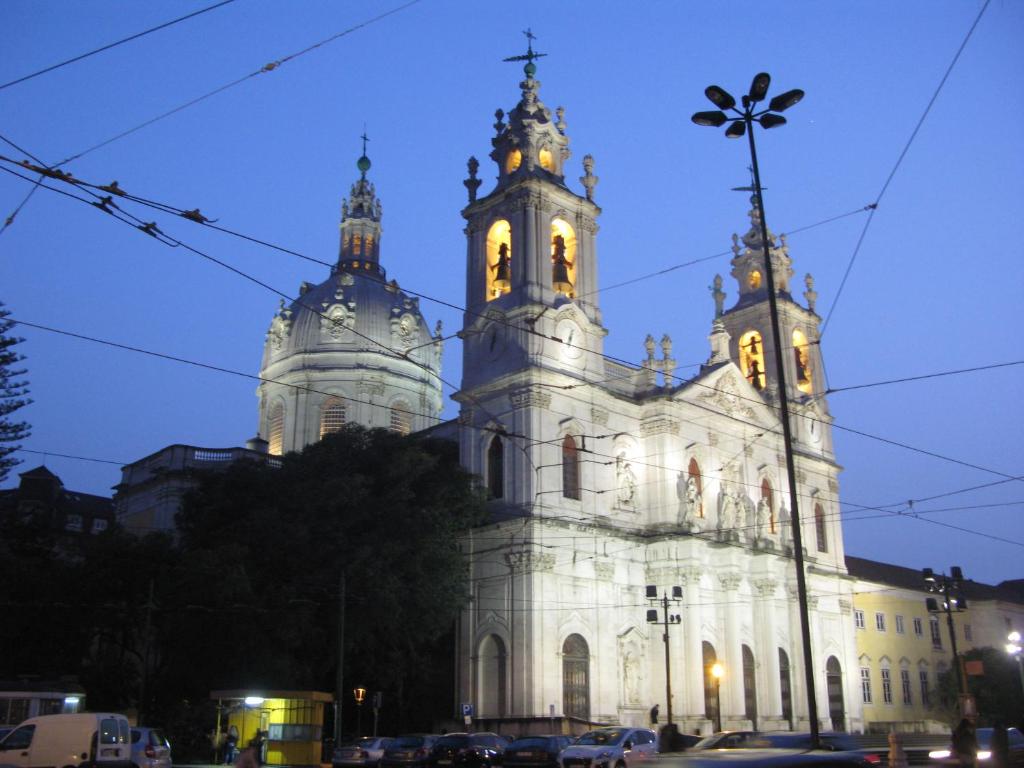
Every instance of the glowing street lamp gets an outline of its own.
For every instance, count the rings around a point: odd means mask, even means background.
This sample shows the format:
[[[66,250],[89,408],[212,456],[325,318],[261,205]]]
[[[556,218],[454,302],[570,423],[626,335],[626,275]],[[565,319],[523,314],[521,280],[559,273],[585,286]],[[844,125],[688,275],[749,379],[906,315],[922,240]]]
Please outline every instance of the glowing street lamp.
[[[715,713],[715,731],[719,733],[722,729],[721,724],[720,689],[721,683],[721,679],[725,673],[724,667],[720,662],[715,662],[712,666],[710,671],[715,683],[715,694],[716,698]]]
[[[771,327],[774,340],[775,365],[779,391],[778,398],[790,497],[791,521],[803,657],[805,670],[807,709],[811,735],[811,748],[818,748],[820,742],[808,606],[801,527],[798,506],[798,495],[789,410],[784,370],[783,349],[764,204],[753,129],[754,122],[766,130],[783,125],[787,120],[779,114],[798,103],[804,96],[803,90],[793,89],[774,97],[763,110],[757,107],[766,98],[771,78],[764,72],[755,75],[748,93],[741,98],[742,110],[737,108],[735,98],[720,86],[712,85],[705,89],[705,95],[719,110],[694,113],[691,120],[697,125],[715,127],[729,124],[725,131],[726,138],[748,137],[754,193],[760,213],[760,224]]]
[[[361,716],[362,706],[365,700],[367,690],[362,687],[356,687],[353,691],[355,702],[357,706],[357,735],[362,736],[361,725]]]

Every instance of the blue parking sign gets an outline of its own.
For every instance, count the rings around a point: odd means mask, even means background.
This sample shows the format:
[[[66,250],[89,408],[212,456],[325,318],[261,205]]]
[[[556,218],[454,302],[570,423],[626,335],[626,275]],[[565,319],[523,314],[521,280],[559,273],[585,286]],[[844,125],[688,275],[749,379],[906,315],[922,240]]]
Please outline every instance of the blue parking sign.
[[[469,703],[464,703],[461,705],[462,711],[462,715],[465,717],[472,717],[474,713],[474,708],[473,704]]]

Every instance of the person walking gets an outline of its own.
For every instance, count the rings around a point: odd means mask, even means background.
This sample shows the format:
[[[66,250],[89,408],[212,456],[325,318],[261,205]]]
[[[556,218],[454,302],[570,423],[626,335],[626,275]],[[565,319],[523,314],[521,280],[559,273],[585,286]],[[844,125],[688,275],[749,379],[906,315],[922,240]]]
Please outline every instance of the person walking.
[[[954,756],[958,761],[959,765],[971,768],[976,767],[978,747],[976,735],[974,727],[970,720],[963,718],[957,726],[952,735],[952,749]]]

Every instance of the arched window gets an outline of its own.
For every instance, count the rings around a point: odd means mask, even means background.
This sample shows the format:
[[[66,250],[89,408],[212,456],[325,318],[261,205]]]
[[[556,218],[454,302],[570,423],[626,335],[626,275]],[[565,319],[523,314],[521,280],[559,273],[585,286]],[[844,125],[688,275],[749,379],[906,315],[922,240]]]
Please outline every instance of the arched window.
[[[757,699],[754,656],[748,645],[741,645],[743,673],[745,718],[751,722],[753,729],[757,731]]]
[[[283,451],[284,421],[284,405],[279,401],[274,403],[271,407],[268,419],[268,450],[271,455],[281,455]]]
[[[791,674],[789,658],[784,649],[778,648],[779,664],[780,688],[782,712],[782,716],[789,724],[791,731],[793,727],[793,706],[792,693]]]
[[[819,552],[828,553],[828,547],[827,534],[825,516],[821,504],[815,504],[814,511],[815,525],[817,544],[817,548]]]
[[[352,242],[352,253],[355,257],[361,255],[361,249],[362,238],[360,234],[357,233],[353,235]]]
[[[741,370],[748,381],[755,389],[764,390],[766,381],[765,376],[764,349],[761,334],[756,331],[748,331],[741,336],[739,341],[740,361]]]
[[[493,634],[486,637],[481,644],[478,656],[478,697],[480,710],[479,715],[485,717],[502,717],[506,716],[507,684],[507,656],[505,642],[498,636]]]
[[[721,720],[719,708],[720,697],[718,688],[719,682],[712,673],[712,669],[717,661],[717,654],[710,642],[702,641],[702,654],[704,677],[704,693],[705,715],[714,725],[715,730],[721,730]]]
[[[401,400],[391,406],[390,413],[390,420],[389,429],[402,435],[408,435],[412,430],[412,415],[407,404]]]
[[[542,168],[550,172],[555,172],[553,154],[549,148],[543,148],[539,150],[539,162]]]
[[[792,342],[796,374],[796,385],[799,391],[808,394],[813,394],[813,377],[807,337],[801,330],[794,330],[792,334]]]
[[[493,223],[488,231],[486,243],[486,260],[485,269],[486,299],[490,301],[510,291],[512,278],[512,252],[511,229],[509,222],[505,220],[498,220]]]
[[[747,280],[750,290],[755,291],[761,287],[762,281],[762,275],[760,271],[756,269],[750,271]]]
[[[577,244],[575,232],[567,222],[559,218],[554,218],[551,224],[552,289],[557,293],[561,293],[571,298],[575,296],[576,272],[576,258]]]
[[[775,509],[773,495],[773,491],[767,478],[762,478],[761,487],[761,498],[767,503],[768,511],[768,528],[770,533],[776,533],[776,528]]]
[[[522,151],[516,148],[512,148],[506,156],[505,171],[506,174],[510,174],[517,170],[520,166],[522,161]]]
[[[487,485],[490,498],[501,499],[504,495],[504,450],[501,436],[495,435],[491,441],[487,453]]]
[[[687,469],[688,479],[693,479],[696,491],[696,498],[699,502],[697,505],[696,516],[703,518],[704,516],[703,498],[702,475],[698,464],[696,458],[691,458]]]
[[[584,638],[577,634],[572,634],[565,640],[562,650],[563,680],[563,716],[588,720],[590,715],[589,702],[589,648]]]
[[[574,438],[570,435],[566,435],[562,443],[562,473],[563,497],[580,500],[579,452]]]
[[[832,730],[837,731],[845,731],[845,712],[841,666],[836,656],[829,656],[826,665],[826,672],[829,712],[832,723]],[[867,697],[866,701],[870,701],[870,680],[868,680]]]
[[[335,397],[326,400],[321,410],[320,429],[320,439],[329,433],[338,431],[343,427],[346,422],[346,409],[344,401]]]

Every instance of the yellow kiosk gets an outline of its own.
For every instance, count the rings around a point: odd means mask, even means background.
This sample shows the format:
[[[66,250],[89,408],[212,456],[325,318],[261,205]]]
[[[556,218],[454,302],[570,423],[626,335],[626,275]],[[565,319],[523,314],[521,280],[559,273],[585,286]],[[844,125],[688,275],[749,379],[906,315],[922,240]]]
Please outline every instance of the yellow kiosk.
[[[217,702],[217,728],[218,744],[222,743],[228,733],[235,736],[239,752],[262,735],[262,760],[265,765],[310,766],[320,765],[325,705],[334,701],[331,694],[317,691],[222,690],[210,692],[210,698]]]

